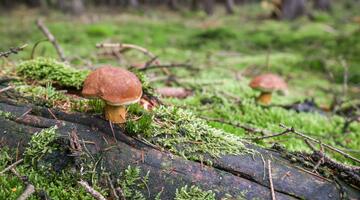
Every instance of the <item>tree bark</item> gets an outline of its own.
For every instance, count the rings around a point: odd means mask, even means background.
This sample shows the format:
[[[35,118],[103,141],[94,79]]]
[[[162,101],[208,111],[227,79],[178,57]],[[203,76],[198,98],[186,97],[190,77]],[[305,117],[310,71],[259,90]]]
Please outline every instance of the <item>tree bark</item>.
[[[275,193],[277,199],[340,199],[344,191],[349,198],[360,199],[360,191],[354,189],[342,182],[336,183],[298,169],[296,165],[283,158],[281,154],[273,150],[269,151],[249,144],[247,146],[257,151],[254,155],[246,154],[238,156],[232,155],[225,155],[217,159],[204,155],[214,163],[211,167],[201,163],[187,160],[164,151],[159,150],[125,134],[120,127],[114,126],[115,139],[108,123],[101,117],[84,113],[65,113],[57,110],[40,107],[29,104],[21,105],[16,102],[22,99],[13,91],[9,90],[0,94],[0,111],[11,112],[12,118],[0,117],[0,146],[6,146],[13,148],[19,147],[20,153],[24,151],[32,135],[36,132],[55,125],[59,127],[56,133],[63,138],[68,138],[70,132],[75,132],[78,136],[80,141],[91,141],[85,144],[87,149],[92,154],[102,154],[102,160],[107,171],[116,179],[121,171],[125,170],[130,165],[142,168],[143,175],[149,170],[149,181],[148,185],[149,195],[148,199],[154,199],[157,193],[163,190],[162,199],[173,199],[177,189],[186,185],[196,185],[205,190],[213,190],[218,200],[228,194],[234,197],[242,197],[246,199],[271,199],[269,184],[268,170],[265,166],[264,161],[271,160],[272,164],[272,177]],[[74,157],[64,154],[57,159],[64,160],[69,160],[70,165],[74,163]]]
[[[178,1],[176,0],[168,0],[167,4],[170,9],[174,11],[178,10]]]
[[[225,6],[227,14],[234,14],[234,0],[225,0]]]
[[[274,13],[275,17],[276,17],[279,19],[288,20],[292,20],[297,18],[301,16],[306,14],[306,1],[304,0],[282,0],[280,6],[279,11],[280,9],[280,13]]]
[[[65,13],[69,13],[73,15],[81,15],[85,11],[84,2],[83,0],[58,0],[57,2],[57,6],[61,11]]]
[[[215,1],[213,0],[203,0],[203,8],[206,14],[209,15],[209,16],[214,14],[214,7]]]
[[[329,0],[314,0],[314,8],[318,10],[326,11],[330,11],[331,9],[331,1]]]
[[[197,11],[199,8],[199,4],[198,0],[191,0],[190,5],[191,12],[192,11]]]

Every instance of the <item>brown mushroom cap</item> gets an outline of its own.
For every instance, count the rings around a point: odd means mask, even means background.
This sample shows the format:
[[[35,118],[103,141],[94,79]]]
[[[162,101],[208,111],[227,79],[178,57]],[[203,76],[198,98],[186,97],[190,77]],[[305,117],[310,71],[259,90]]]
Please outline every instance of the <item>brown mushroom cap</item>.
[[[116,106],[125,105],[133,103],[138,102],[142,95],[142,86],[140,81],[135,74],[127,70],[115,67],[107,66],[99,68],[89,74],[84,83],[82,92],[83,96],[88,97],[97,97],[103,99],[108,104]]]
[[[262,74],[264,75],[255,76],[257,77],[253,78],[249,85],[250,85],[251,88],[259,90],[265,92],[270,92],[278,90],[287,90],[288,87],[286,83],[282,78],[277,75],[273,74]]]

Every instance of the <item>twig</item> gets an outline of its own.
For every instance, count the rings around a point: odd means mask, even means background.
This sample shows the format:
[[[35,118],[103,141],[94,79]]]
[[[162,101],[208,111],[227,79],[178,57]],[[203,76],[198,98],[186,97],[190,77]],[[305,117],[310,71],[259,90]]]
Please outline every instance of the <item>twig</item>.
[[[156,57],[155,55],[145,48],[137,45],[132,44],[118,43],[99,43],[101,44],[96,44],[96,47],[99,48],[119,48],[120,52],[121,50],[130,49],[134,49],[139,51],[143,53],[149,57],[152,58]]]
[[[51,43],[52,43],[56,50],[59,56],[62,61],[66,61],[66,58],[63,50],[59,44],[58,43],[56,39],[49,30],[44,24],[42,20],[40,19],[39,18],[36,22],[36,23],[38,27],[43,33]]]
[[[121,187],[117,187],[116,190],[119,194],[120,196],[119,195],[120,199],[121,200],[126,200],[125,194],[124,193]]]
[[[274,137],[276,137],[287,134],[288,133],[292,131],[287,129],[282,132],[277,134],[275,134],[261,137],[248,138],[244,138],[244,139],[255,140],[259,140],[266,139]]]
[[[48,111],[55,120],[58,121],[58,119],[51,110],[50,108],[47,109]]]
[[[13,168],[22,162],[23,162],[23,159],[21,159],[13,163],[0,172],[0,176],[1,175],[5,173]]]
[[[320,141],[304,134],[297,131],[293,128],[290,128],[282,124],[280,124],[280,128],[281,127],[285,129],[289,129],[288,130],[293,133],[310,141],[321,144],[325,147],[342,155],[345,157],[357,162],[360,163],[360,160],[342,151],[341,150],[334,147],[330,145],[323,143]]]
[[[274,188],[272,178],[272,174],[271,170],[272,172],[271,164],[271,160],[268,160],[268,173],[270,185],[271,193],[272,200],[276,200]]]
[[[32,108],[29,109],[20,116],[19,117],[14,120],[17,121],[25,116],[32,111]]]
[[[7,57],[11,55],[12,54],[16,54],[21,51],[26,47],[27,47],[27,44],[25,44],[19,47],[10,48],[9,50],[4,52],[0,52],[0,58],[3,57]]]
[[[30,184],[28,184],[25,190],[17,199],[18,200],[25,200],[29,198],[35,191],[35,189],[34,185]]]
[[[263,180],[265,180],[266,174],[266,163],[264,158],[262,154],[260,154],[261,159],[262,159],[264,171],[263,178]]]
[[[27,177],[24,177],[19,174],[14,168],[10,168],[11,172],[17,177],[24,182],[27,186],[25,190],[17,200],[25,200],[31,196],[35,191],[35,189],[34,185],[29,182]]]
[[[269,131],[260,129],[253,127],[250,126],[246,124],[234,123],[223,120],[225,119],[210,118],[202,116],[199,117],[201,118],[210,121],[218,122],[230,125],[236,127],[241,128],[249,132],[255,133],[259,133],[263,135],[272,135],[275,134]]]
[[[117,141],[116,136],[114,131],[112,122],[110,120],[109,123],[112,133],[114,139],[117,144]]]
[[[151,65],[147,67],[144,67],[138,70],[143,71],[144,71],[152,69],[163,68],[172,68],[181,67],[190,68],[194,67],[190,64],[186,63],[173,63],[169,64],[163,64],[155,65]]]
[[[96,199],[99,200],[106,200],[106,198],[100,193],[90,186],[86,181],[82,180],[78,181],[78,183],[90,194]]]
[[[13,86],[10,86],[0,89],[0,93],[4,92],[13,88]]]
[[[109,174],[106,174],[107,180],[110,186],[112,194],[116,200],[120,200],[119,196],[118,196],[113,184]]]
[[[34,45],[32,49],[30,59],[33,59],[34,57],[35,51],[37,47],[40,43],[45,42],[45,41],[50,42],[48,39],[44,39],[37,41]]]
[[[152,63],[156,61],[158,57],[156,56],[150,59],[150,60],[146,62],[143,68],[145,68],[149,67]]]
[[[322,156],[321,157],[316,164],[313,169],[312,172],[316,172],[319,166],[324,163],[324,156],[325,158],[324,149],[323,147],[320,143],[321,148],[320,152],[321,150],[321,154]]]

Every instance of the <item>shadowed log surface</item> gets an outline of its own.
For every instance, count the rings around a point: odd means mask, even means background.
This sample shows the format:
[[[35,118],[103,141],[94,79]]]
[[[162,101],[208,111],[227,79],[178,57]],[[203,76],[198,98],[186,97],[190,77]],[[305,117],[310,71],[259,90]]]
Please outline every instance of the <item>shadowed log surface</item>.
[[[148,187],[149,192],[145,191],[149,199],[154,199],[157,193],[163,190],[162,199],[173,199],[176,189],[186,185],[196,185],[205,190],[211,190],[216,193],[217,199],[221,199],[226,194],[247,199],[257,198],[264,199],[271,199],[267,166],[264,170],[265,163],[269,158],[272,162],[272,176],[277,199],[341,199],[343,193],[347,192],[347,198],[360,199],[360,191],[353,189],[345,183],[339,183],[316,176],[299,169],[281,156],[278,152],[262,149],[253,145],[246,145],[250,148],[257,150],[259,154],[251,155],[247,154],[238,156],[226,155],[218,159],[212,159],[213,167],[205,166],[200,163],[186,160],[182,158],[154,148],[126,135],[120,127],[114,127],[117,141],[113,138],[109,123],[99,116],[82,113],[67,113],[51,109],[51,113],[47,108],[27,104],[23,105],[19,104],[22,100],[13,91],[9,90],[0,94],[0,111],[13,113],[11,118],[0,117],[0,146],[19,147],[20,153],[26,147],[33,133],[55,125],[59,127],[57,133],[68,139],[70,131],[75,131],[81,141],[90,141],[94,144],[85,144],[91,154],[100,155],[106,169],[111,172],[113,177],[118,177],[119,173],[126,169],[128,165],[138,165],[144,174],[150,170]],[[22,115],[27,112],[27,115]]]

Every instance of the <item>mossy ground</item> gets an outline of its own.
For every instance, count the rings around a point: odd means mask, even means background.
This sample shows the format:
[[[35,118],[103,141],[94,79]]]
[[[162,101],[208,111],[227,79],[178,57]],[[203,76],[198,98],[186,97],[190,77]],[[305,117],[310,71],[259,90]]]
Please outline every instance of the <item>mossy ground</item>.
[[[211,118],[221,118],[234,123],[243,123],[276,132],[281,131],[279,123],[291,126],[315,138],[344,150],[356,157],[360,158],[360,123],[354,123],[350,125],[348,133],[343,133],[342,128],[345,121],[342,117],[330,114],[325,116],[314,113],[298,113],[278,107],[263,107],[256,104],[254,99],[258,93],[247,86],[251,77],[259,73],[272,72],[282,75],[288,81],[290,90],[287,96],[275,94],[273,98],[274,105],[289,104],[309,98],[314,98],[319,105],[330,106],[334,95],[342,97],[342,86],[344,74],[344,65],[349,66],[349,92],[343,98],[347,100],[360,99],[360,84],[360,26],[351,20],[360,8],[345,9],[343,3],[336,3],[332,15],[320,12],[314,14],[314,21],[302,18],[293,22],[280,22],[268,20],[259,20],[256,16],[263,11],[256,5],[243,6],[235,16],[222,16],[206,17],[200,13],[182,13],[152,12],[117,14],[95,14],[69,21],[68,17],[54,12],[48,16],[46,23],[65,50],[65,54],[72,59],[70,65],[79,68],[106,63],[116,64],[116,59],[107,59],[96,56],[95,44],[107,40],[137,44],[145,47],[157,55],[164,62],[182,62],[189,60],[199,70],[196,72],[183,69],[170,69],[176,75],[183,86],[195,89],[194,95],[183,100],[175,99],[165,99],[166,103],[191,110],[196,115]],[[37,10],[21,10],[10,14],[10,17],[0,16],[0,27],[7,27],[0,30],[1,50],[26,43],[31,47],[36,42],[44,38],[35,25]],[[259,144],[269,147],[274,141],[285,145],[289,151],[309,151],[304,141],[291,135],[287,135],[260,142]],[[2,69],[0,74],[9,74],[12,67],[22,59],[28,59],[31,51],[29,46],[26,50],[1,63]],[[249,137],[256,136],[233,126],[222,123],[208,121],[209,125],[240,137]],[[43,43],[37,48],[36,55],[57,58],[56,53],[51,44]],[[136,52],[128,52],[123,66],[146,61],[148,58]],[[352,163],[338,154],[325,152],[333,157],[343,162]],[[153,76],[161,75],[161,71],[152,71],[147,74]],[[152,87],[160,87],[164,83],[154,82]]]

